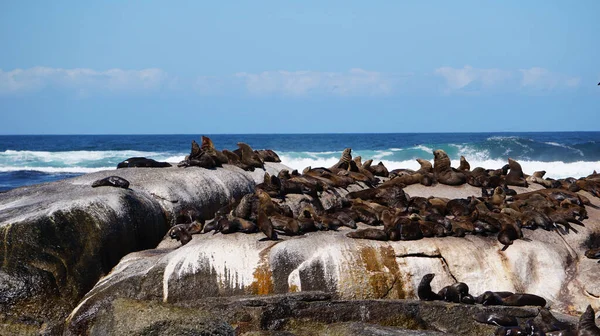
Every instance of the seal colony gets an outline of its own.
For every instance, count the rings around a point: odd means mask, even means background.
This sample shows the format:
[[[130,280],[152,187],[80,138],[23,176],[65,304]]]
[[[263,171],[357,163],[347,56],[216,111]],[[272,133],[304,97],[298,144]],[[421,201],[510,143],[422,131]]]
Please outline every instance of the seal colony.
[[[582,189],[599,198],[600,175],[595,172],[584,178],[547,179],[544,171],[526,175],[517,161],[509,158],[506,166],[489,169],[471,166],[465,157],[461,157],[459,169],[453,168],[447,154],[442,150],[433,151],[433,163],[423,158],[416,159],[420,166],[419,170],[402,169],[388,170],[382,162],[374,165],[372,160],[362,161],[362,157],[352,157],[352,149],[346,147],[337,163],[330,167],[307,167],[302,172],[283,170],[276,175],[264,174],[263,180],[254,190],[238,199],[232,198],[229,203],[213,214],[201,216],[195,209],[182,210],[176,217],[176,223],[167,234],[185,245],[197,234],[259,233],[261,240],[280,240],[284,236],[296,236],[315,231],[335,230],[344,226],[352,230],[346,236],[353,239],[368,239],[382,241],[396,241],[476,235],[496,237],[503,251],[510,247],[516,239],[529,240],[527,231],[539,229],[566,234],[576,234],[587,218],[586,206],[591,206],[589,199],[577,192]],[[201,145],[192,140],[191,153],[177,165],[183,169],[195,166],[214,170],[225,164],[231,164],[246,170],[261,168],[266,161],[281,162],[273,150],[254,151],[248,144],[238,143],[238,149],[218,151],[208,137],[202,136]],[[427,283],[419,287],[419,296],[429,300],[441,300],[470,304],[479,302],[483,304],[533,304],[545,307],[545,300],[532,294],[509,294],[489,291],[477,297],[470,296],[466,284],[459,283],[445,287],[436,294]],[[468,184],[481,189],[481,194],[464,198],[450,199],[439,197],[411,197],[403,189],[411,183],[434,187],[438,184],[454,186]],[[533,183],[541,185],[544,189],[518,194],[512,187],[525,187]],[[589,246],[585,256],[594,259],[600,258],[599,246]],[[358,229],[357,223],[367,224],[369,228]],[[499,317],[481,317],[482,320],[499,320]],[[160,167],[160,165],[148,164],[144,167]],[[204,221],[199,218],[212,218],[212,220]]]
[[[532,175],[524,174],[519,163],[510,158],[505,166],[495,169],[475,168],[471,170],[467,159],[462,156],[459,169],[453,168],[447,154],[442,150],[433,150],[433,163],[421,158],[417,159],[421,167],[418,171],[399,169],[390,172],[381,162],[374,166],[371,159],[363,163],[360,157],[353,158],[351,148],[345,148],[338,163],[330,167],[307,168],[302,172],[282,170],[276,177],[265,173],[263,181],[255,187],[255,192],[233,200],[215,214],[214,219],[203,224],[196,221],[192,233],[188,228],[191,222],[177,222],[169,234],[182,242],[190,240],[187,235],[210,232],[228,234],[236,232],[266,234],[264,239],[277,240],[281,234],[289,236],[320,230],[334,230],[343,226],[356,230],[358,221],[373,227],[347,233],[349,238],[388,241],[411,240],[433,237],[463,237],[468,234],[487,236],[495,235],[505,251],[516,239],[529,240],[523,231],[539,229],[567,234],[579,232],[574,226],[583,226],[587,215],[586,206],[591,204],[588,199],[576,191],[585,190],[598,197],[600,175],[595,172],[586,178],[543,179],[544,172],[536,172]],[[236,151],[231,152],[235,157],[216,150],[208,137],[203,136],[201,146],[192,141],[192,152],[179,166],[203,165],[207,168],[214,168],[217,163],[224,164],[225,156],[233,158],[226,162],[248,169],[257,168],[270,157],[280,162],[276,153],[270,150],[254,151],[246,144],[239,143]],[[439,184],[455,186],[467,183],[481,189],[481,195],[460,199],[449,199],[437,197],[411,197],[402,190],[408,185],[418,183],[427,186]],[[538,183],[547,189],[518,194],[510,186],[526,187],[531,183]],[[593,248],[586,255],[591,258],[598,258],[599,253]]]

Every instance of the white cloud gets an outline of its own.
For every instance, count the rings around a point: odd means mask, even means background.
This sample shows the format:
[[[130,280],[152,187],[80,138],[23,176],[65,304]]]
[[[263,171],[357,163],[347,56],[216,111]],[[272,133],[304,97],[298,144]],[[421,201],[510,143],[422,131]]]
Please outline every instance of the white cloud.
[[[246,89],[253,94],[280,94],[292,96],[302,96],[310,94],[329,94],[345,96],[348,95],[370,95],[389,94],[392,90],[392,81],[391,77],[381,73],[356,68],[345,72],[290,71],[267,71],[255,74],[243,72],[235,74],[235,78],[242,79]]]
[[[461,89],[472,83],[478,83],[487,88],[500,84],[510,79],[514,75],[509,71],[494,68],[488,69],[478,69],[467,65],[461,69],[460,68],[442,67],[435,70],[435,74],[444,77],[449,88],[454,90]]]
[[[567,76],[562,74],[553,72],[541,67],[533,67],[529,69],[509,70],[505,70],[494,68],[474,68],[468,65],[461,68],[443,67],[436,69],[434,73],[444,78],[447,88],[446,92],[460,92],[472,88],[479,90],[487,90],[518,91],[525,89],[536,91],[543,90],[552,90],[578,87],[581,81],[580,77]]]
[[[49,87],[75,90],[80,93],[98,92],[98,90],[112,92],[141,92],[155,90],[161,87],[168,77],[164,71],[154,68],[139,70],[112,69],[105,71],[98,71],[91,69],[81,68],[69,69],[42,67],[35,67],[27,69],[18,69],[7,71],[0,70],[0,94],[29,92],[36,91]]]
[[[561,74],[552,72],[544,68],[533,67],[529,69],[521,69],[522,79],[521,84],[522,86],[536,89],[548,90],[563,87],[576,87],[580,84],[581,78],[568,76]]]

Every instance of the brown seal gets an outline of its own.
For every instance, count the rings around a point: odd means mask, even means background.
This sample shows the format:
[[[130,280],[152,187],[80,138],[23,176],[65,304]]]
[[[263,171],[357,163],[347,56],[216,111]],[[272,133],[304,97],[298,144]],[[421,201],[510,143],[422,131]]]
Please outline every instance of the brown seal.
[[[192,236],[191,235],[187,230],[187,224],[180,224],[172,227],[168,232],[169,237],[176,240],[180,241],[182,245],[186,245],[188,243],[192,240]]]
[[[200,147],[203,152],[208,155],[211,156],[218,166],[220,166],[223,164],[227,164],[228,162],[228,157],[220,151],[216,150],[213,143],[211,139],[205,136],[201,136],[201,145]]]
[[[276,240],[278,239],[277,234],[274,229],[273,225],[271,221],[262,208],[258,209],[257,221],[257,225],[261,232],[265,234],[267,239],[272,240]]]
[[[490,200],[490,203],[497,207],[501,207],[505,202],[506,197],[506,193],[502,187],[496,187],[492,196]]]
[[[507,185],[517,186],[524,187],[528,187],[528,184],[523,173],[521,166],[518,162],[510,158],[508,160],[509,170],[505,177],[505,181]]]
[[[237,145],[239,148],[233,151],[239,157],[241,162],[246,165],[258,168],[264,168],[264,163],[260,156],[254,152],[252,148],[247,144],[242,142],[238,142]]]
[[[460,159],[460,164],[458,170],[463,171],[470,171],[470,165],[469,163],[464,156],[461,156]]]
[[[264,150],[255,150],[254,152],[259,155],[261,159],[265,162],[277,162],[275,163],[281,162],[281,160],[277,154],[277,153],[270,149],[266,149]]]
[[[336,169],[349,170],[351,166],[351,163],[353,163],[351,152],[351,148],[346,148],[342,153],[342,154],[339,161],[335,165],[330,168],[332,169]]]
[[[368,228],[366,229],[362,229],[347,233],[346,236],[350,238],[359,239],[366,239],[382,241],[388,241],[389,238],[387,234],[384,230],[373,228]]]
[[[433,169],[435,177],[439,183],[456,186],[466,183],[466,177],[464,173],[457,170],[452,169],[450,160],[447,154],[442,150],[434,150],[434,164]]]

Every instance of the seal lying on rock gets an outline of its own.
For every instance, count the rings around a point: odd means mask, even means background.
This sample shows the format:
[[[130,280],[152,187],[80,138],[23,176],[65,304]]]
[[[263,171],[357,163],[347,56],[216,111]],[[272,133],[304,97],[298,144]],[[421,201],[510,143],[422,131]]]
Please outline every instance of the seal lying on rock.
[[[138,167],[160,168],[165,167],[171,167],[171,164],[164,162],[160,162],[150,159],[143,157],[133,157],[125,160],[121,162],[117,165],[117,169],[125,168]]]
[[[451,167],[451,162],[447,154],[442,150],[436,150],[433,152],[434,156],[434,161],[433,170],[436,178],[438,182],[443,184],[456,186],[466,183],[466,177],[464,173],[460,171],[456,170]]]
[[[102,186],[108,186],[117,187],[121,188],[128,189],[130,184],[127,180],[118,176],[110,176],[105,178],[97,180],[92,183],[92,187],[94,188]]]

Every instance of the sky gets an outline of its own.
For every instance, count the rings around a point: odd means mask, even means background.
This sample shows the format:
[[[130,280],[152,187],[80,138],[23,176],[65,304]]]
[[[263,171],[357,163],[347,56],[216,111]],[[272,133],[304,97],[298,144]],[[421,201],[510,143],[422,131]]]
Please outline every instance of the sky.
[[[49,1],[0,1],[0,134],[142,134],[448,132],[591,131],[600,131],[600,19],[600,0],[586,0],[569,2],[547,1],[231,1]]]

